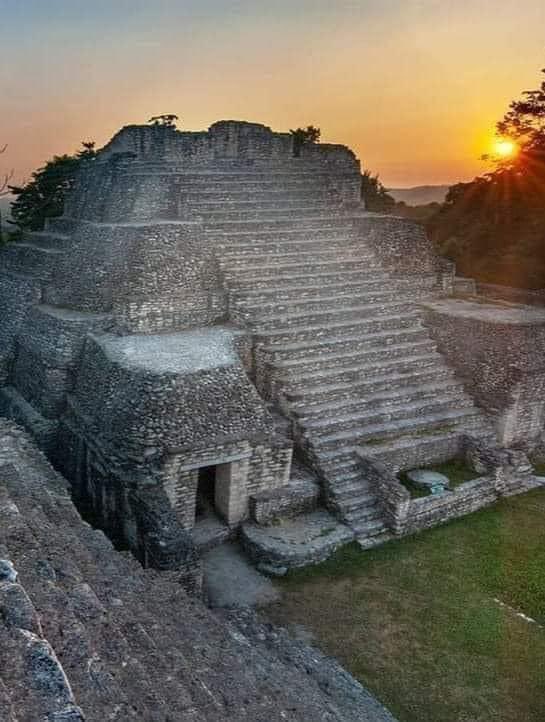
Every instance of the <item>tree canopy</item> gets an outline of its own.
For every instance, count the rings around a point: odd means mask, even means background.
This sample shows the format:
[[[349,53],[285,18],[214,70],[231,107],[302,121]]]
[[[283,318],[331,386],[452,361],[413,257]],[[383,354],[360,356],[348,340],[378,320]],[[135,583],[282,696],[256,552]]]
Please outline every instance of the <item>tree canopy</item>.
[[[176,128],[176,123],[179,119],[177,115],[173,114],[160,114],[162,115],[152,116],[147,122],[155,126],[167,127]]]
[[[321,129],[311,125],[309,125],[304,128],[290,129],[290,132],[293,138],[293,152],[296,157],[300,156],[302,147],[309,144],[319,143],[321,133]]]
[[[394,198],[388,194],[386,189],[380,180],[378,174],[373,175],[370,170],[364,169],[361,178],[361,195],[366,207],[368,211],[387,213],[392,212],[396,206],[396,202]]]
[[[61,216],[63,212],[65,197],[67,193],[73,186],[77,172],[82,162],[94,158],[96,154],[94,142],[82,142],[82,148],[73,155],[55,156],[42,167],[32,173],[31,180],[22,186],[9,186],[9,190],[15,197],[11,210],[13,221],[19,228],[35,231],[43,230],[46,218]]]
[[[503,119],[497,123],[497,132],[500,137],[513,142],[517,151],[509,158],[493,157],[495,169],[471,182],[454,185],[447,195],[445,205],[426,223],[429,233],[443,254],[455,261],[463,275],[473,276],[482,281],[526,288],[545,288],[545,79],[536,90],[523,92],[522,99],[513,101]]]

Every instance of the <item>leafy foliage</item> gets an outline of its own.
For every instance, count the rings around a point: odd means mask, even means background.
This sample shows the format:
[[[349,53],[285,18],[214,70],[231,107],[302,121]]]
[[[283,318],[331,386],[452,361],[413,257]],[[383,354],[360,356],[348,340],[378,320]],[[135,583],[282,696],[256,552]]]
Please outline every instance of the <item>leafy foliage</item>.
[[[524,92],[522,100],[513,101],[504,117],[497,125],[498,134],[516,144],[519,152],[507,159],[495,158],[496,169],[468,183],[460,183],[450,188],[445,204],[427,223],[428,231],[442,253],[453,260],[464,275],[473,276],[482,281],[524,288],[545,288],[545,80],[537,90]]]
[[[94,142],[82,142],[82,149],[72,155],[55,156],[32,174],[31,180],[23,186],[8,186],[15,197],[11,211],[14,221],[20,228],[35,231],[43,230],[46,218],[61,216],[63,212],[65,196],[73,186],[77,172],[82,162],[93,159],[96,154]]]
[[[387,191],[379,179],[378,174],[372,175],[370,170],[364,169],[361,178],[361,196],[367,210],[369,211],[387,213],[392,212],[396,205],[395,199],[389,195]]]
[[[321,130],[313,125],[309,125],[304,128],[290,129],[290,132],[293,138],[293,153],[295,157],[300,157],[302,147],[309,144],[319,143],[321,134]]]
[[[167,127],[176,128],[176,121],[179,120],[178,116],[174,114],[161,114],[163,115],[153,116],[147,122],[155,126]]]

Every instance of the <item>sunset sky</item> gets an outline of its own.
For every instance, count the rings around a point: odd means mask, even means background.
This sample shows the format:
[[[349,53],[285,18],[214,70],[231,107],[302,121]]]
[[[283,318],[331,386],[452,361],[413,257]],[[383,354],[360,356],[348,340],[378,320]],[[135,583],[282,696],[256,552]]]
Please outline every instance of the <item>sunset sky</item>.
[[[495,125],[511,99],[540,82],[539,70],[545,63],[545,4],[544,0],[211,0],[0,0],[0,146],[9,143],[0,165],[15,167],[19,180],[53,154],[74,151],[82,139],[92,139],[102,146],[123,124],[144,122],[152,115],[171,111],[181,116],[183,129],[202,130],[218,119],[243,119],[266,123],[279,131],[311,123],[321,127],[323,140],[348,144],[357,152],[364,166],[379,173],[386,186],[406,186],[428,183],[450,183],[470,178],[486,169],[478,157],[489,149]]]

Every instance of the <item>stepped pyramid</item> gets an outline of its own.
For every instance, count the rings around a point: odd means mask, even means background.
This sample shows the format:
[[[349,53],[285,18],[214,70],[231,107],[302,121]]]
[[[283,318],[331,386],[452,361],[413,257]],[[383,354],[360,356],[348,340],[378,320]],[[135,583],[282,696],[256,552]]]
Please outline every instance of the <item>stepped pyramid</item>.
[[[366,212],[360,201],[360,163],[344,145],[307,145],[295,156],[292,137],[257,124],[225,120],[200,133],[180,132],[168,127],[126,126],[83,170],[61,218],[50,220],[44,233],[30,233],[1,253],[0,309],[9,320],[3,329],[0,410],[27,426],[106,525],[117,526],[127,516],[140,529],[138,503],[119,502],[120,488],[136,484],[142,491],[154,484],[164,490],[185,529],[193,527],[199,468],[215,468],[227,490],[215,502],[231,526],[246,518],[251,494],[287,485],[292,453],[315,471],[326,503],[362,540],[387,538],[387,529],[377,500],[359,465],[355,450],[379,460],[394,471],[451,459],[466,435],[492,441],[492,427],[437,349],[424,324],[420,303],[450,293],[454,269],[436,258],[421,228],[405,220]],[[292,441],[277,436],[269,408],[278,410],[290,421]],[[136,543],[128,526],[123,533]]]

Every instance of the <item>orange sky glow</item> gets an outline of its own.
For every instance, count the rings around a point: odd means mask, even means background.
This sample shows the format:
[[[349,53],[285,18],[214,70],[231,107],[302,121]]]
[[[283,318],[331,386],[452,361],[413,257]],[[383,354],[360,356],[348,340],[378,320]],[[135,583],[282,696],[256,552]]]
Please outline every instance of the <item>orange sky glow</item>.
[[[172,111],[180,116],[182,129],[202,130],[218,119],[247,119],[283,130],[311,123],[322,127],[322,140],[350,144],[362,161],[390,187],[465,181],[488,169],[479,156],[491,151],[495,123],[520,91],[537,86],[545,55],[545,4],[540,0],[469,0],[466,4],[449,0],[278,0],[274,3],[244,0],[155,0],[93,0],[0,0],[0,145],[9,144],[0,168],[13,165],[18,181],[53,154],[73,152],[82,139],[92,139],[102,146],[123,124],[144,122],[152,115]]]

